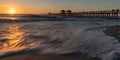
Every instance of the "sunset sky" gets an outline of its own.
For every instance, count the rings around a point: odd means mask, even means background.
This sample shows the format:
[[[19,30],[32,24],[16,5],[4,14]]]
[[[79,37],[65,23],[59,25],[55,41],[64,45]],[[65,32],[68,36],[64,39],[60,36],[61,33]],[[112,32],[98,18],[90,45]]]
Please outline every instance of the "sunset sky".
[[[66,9],[64,10],[70,9],[74,11],[78,11],[89,10],[105,10],[114,9],[112,8],[116,9],[120,9],[120,0],[0,0],[0,13],[9,13],[9,12],[8,10],[12,8],[15,9],[15,10],[17,14],[44,14],[50,11],[52,12],[56,12],[62,9]]]

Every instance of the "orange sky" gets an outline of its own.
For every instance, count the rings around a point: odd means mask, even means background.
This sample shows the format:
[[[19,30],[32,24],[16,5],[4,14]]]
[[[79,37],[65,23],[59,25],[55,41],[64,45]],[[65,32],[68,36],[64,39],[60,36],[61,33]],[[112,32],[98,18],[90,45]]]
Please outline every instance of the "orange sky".
[[[26,6],[17,4],[14,4],[10,3],[12,4],[8,3],[3,4],[5,5],[0,5],[0,13],[7,13],[8,14],[10,9],[13,8],[16,12],[16,14],[44,14],[48,12],[46,9],[42,9],[35,7]]]
[[[84,11],[88,10],[89,11],[94,10],[92,11],[97,10],[105,10],[116,9],[120,9],[120,3],[119,5],[120,0],[0,0],[0,13],[8,13],[10,8],[14,8],[15,9],[17,14],[45,14],[49,12],[59,12],[59,10],[63,9],[67,10],[71,9],[69,10],[76,11],[83,11],[86,10]]]
[[[9,11],[12,7],[16,12],[16,14],[42,14],[47,13],[47,11],[40,9],[32,9],[19,6],[3,6],[5,7],[1,7],[0,13],[9,13]]]

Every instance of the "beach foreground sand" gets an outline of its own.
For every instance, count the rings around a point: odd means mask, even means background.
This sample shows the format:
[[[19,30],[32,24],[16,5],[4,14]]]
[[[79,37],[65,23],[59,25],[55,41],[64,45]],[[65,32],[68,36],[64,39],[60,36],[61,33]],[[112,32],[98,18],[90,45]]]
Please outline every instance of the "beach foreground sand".
[[[11,56],[2,58],[0,60],[96,60],[93,58],[87,58],[89,57],[85,58],[86,57],[82,58],[84,57],[74,56],[70,56],[62,55],[58,56],[48,55],[43,55],[32,53],[27,53],[23,54],[15,55]]]

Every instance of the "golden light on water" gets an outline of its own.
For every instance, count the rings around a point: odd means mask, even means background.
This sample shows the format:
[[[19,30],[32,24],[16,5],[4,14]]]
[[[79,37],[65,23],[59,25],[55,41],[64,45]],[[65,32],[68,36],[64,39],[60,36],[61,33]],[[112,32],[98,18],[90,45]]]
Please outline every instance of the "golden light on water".
[[[10,8],[9,10],[9,14],[16,14],[16,10],[14,8]]]
[[[22,31],[20,30],[20,26],[16,24],[11,24],[13,25],[8,26],[10,25],[6,25],[6,27],[8,27],[6,31],[7,32],[9,32],[5,34],[4,33],[3,38],[8,40],[8,42],[6,43],[4,43],[4,47],[7,46],[12,46],[10,45],[15,46],[18,44],[23,40],[24,36],[24,31]]]

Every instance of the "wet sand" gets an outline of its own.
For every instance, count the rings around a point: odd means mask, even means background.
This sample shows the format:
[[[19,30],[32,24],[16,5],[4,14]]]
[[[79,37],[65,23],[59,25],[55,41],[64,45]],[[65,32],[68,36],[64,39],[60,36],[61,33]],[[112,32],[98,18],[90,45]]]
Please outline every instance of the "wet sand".
[[[94,58],[90,58],[86,57],[88,58],[77,56],[70,56],[62,55],[58,56],[50,55],[43,55],[32,53],[24,53],[26,54],[22,54],[10,56],[2,58],[0,58],[0,60],[95,60]]]

